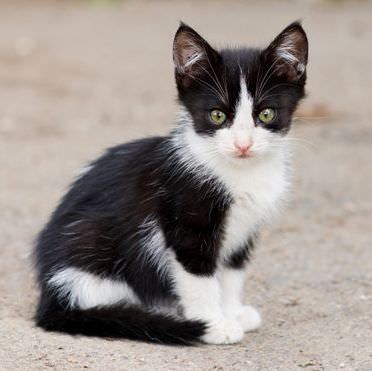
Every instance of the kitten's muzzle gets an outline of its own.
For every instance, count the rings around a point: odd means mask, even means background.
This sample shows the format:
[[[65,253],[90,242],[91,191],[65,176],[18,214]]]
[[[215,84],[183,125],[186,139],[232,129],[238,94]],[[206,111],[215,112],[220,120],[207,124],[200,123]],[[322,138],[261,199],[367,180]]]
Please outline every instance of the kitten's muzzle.
[[[253,154],[251,153],[252,143],[250,142],[242,142],[234,141],[234,146],[238,157],[243,158],[249,157]]]

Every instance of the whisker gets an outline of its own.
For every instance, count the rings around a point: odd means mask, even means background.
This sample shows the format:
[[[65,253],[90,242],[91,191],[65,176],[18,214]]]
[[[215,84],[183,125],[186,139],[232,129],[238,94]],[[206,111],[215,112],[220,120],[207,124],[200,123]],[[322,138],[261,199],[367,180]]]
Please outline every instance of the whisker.
[[[225,92],[217,78],[216,74],[214,71],[213,67],[212,67],[210,62],[209,61],[209,57],[208,60],[209,65],[210,65],[215,77],[212,76],[208,70],[201,65],[200,66],[203,70],[203,71],[207,73],[208,75],[216,85],[217,88],[220,93],[221,94],[219,95],[224,97],[223,101],[226,105],[228,102],[227,98],[226,100],[226,96]]]
[[[228,103],[229,99],[228,100],[228,95],[226,96],[227,90],[224,91],[224,89],[222,87],[221,83],[220,83],[214,68],[213,67],[211,63],[208,54],[207,56],[207,60],[210,67],[215,77],[215,81],[218,86],[219,84],[220,90],[225,94],[222,94],[227,98],[226,100],[226,104]]]
[[[313,116],[309,117],[301,116],[295,116],[297,117],[293,117],[292,120],[293,121],[297,122],[298,121],[304,121],[309,120],[307,121],[314,120],[323,120],[328,118],[328,116]]]
[[[290,145],[294,144],[306,146],[312,147],[312,149],[316,149],[316,146],[312,142],[299,138],[289,137],[287,138],[283,138],[283,141],[292,144]]]
[[[221,93],[217,90],[210,84],[204,80],[201,79],[196,77],[191,74],[187,74],[187,76],[191,77],[193,79],[206,87],[211,91],[224,102],[225,101],[225,97],[221,95]]]
[[[272,63],[268,70],[266,72],[262,79],[263,80],[260,80],[258,89],[256,89],[256,91],[255,98],[259,99],[262,93],[263,89],[266,85],[267,82],[276,70],[272,68],[275,67],[277,66],[275,66],[278,59],[276,58],[275,58]]]

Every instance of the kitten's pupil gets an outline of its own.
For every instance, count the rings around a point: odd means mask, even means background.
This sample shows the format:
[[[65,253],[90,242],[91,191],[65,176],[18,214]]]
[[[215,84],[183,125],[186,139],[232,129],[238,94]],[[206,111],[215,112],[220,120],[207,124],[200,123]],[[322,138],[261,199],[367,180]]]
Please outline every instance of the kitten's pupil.
[[[227,118],[226,114],[222,111],[215,109],[210,112],[210,117],[212,121],[216,124],[220,125],[224,123],[225,122]]]

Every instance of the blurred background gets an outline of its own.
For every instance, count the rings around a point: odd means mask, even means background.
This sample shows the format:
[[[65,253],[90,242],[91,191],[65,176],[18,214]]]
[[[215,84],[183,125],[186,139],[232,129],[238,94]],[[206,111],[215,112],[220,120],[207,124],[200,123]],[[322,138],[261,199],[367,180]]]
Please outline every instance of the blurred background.
[[[209,370],[372,370],[372,196],[372,100],[372,3],[368,1],[85,1],[3,1],[0,7],[0,369],[38,370],[51,369],[80,369]],[[263,313],[264,325],[258,332],[247,335],[243,344],[221,347],[169,348],[131,342],[79,338],[45,333],[33,327],[32,317],[37,293],[30,258],[33,240],[80,167],[103,152],[104,148],[132,139],[153,134],[165,134],[173,123],[177,109],[172,60],[172,40],[180,19],[191,25],[215,46],[266,46],[288,23],[301,19],[309,38],[308,97],[296,115],[292,136],[299,139],[294,149],[294,186],[291,203],[283,217],[264,233],[250,268],[246,297]]]

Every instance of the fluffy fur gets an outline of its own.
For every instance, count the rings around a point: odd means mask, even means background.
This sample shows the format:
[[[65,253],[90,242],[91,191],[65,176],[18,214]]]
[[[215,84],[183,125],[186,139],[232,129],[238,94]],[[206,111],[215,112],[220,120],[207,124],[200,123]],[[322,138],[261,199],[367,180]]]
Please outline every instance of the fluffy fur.
[[[227,49],[216,52],[198,33],[182,23],[175,36],[173,51],[180,110],[176,128],[168,136],[143,139],[112,148],[83,171],[64,197],[39,236],[35,251],[36,265],[41,292],[36,318],[37,324],[47,330],[94,336],[122,337],[166,343],[188,344],[200,340],[209,343],[223,344],[241,341],[244,332],[258,328],[262,320],[257,311],[241,302],[246,265],[262,225],[268,222],[279,206],[288,185],[288,148],[285,136],[290,127],[291,117],[300,99],[304,96],[307,56],[307,38],[299,23],[292,23],[265,49]],[[260,122],[260,112],[266,108],[274,109],[275,117],[270,123]],[[211,119],[211,110],[223,111],[227,119],[218,125]]]

